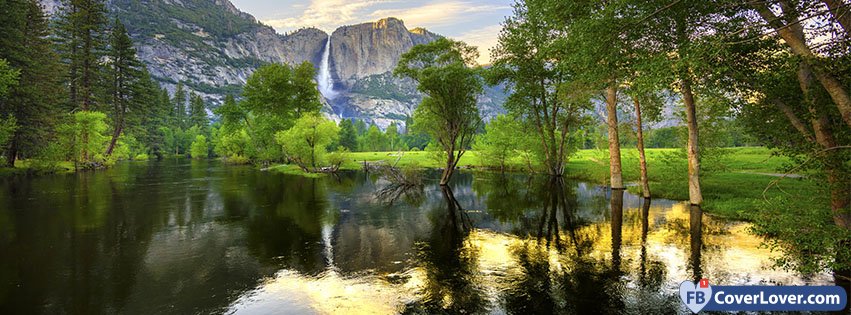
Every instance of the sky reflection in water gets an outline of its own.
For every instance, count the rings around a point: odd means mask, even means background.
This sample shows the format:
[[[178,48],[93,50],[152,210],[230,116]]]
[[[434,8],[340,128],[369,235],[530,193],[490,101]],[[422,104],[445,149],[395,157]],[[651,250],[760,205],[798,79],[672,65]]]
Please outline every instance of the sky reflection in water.
[[[439,311],[477,313],[684,312],[674,292],[682,280],[705,277],[718,284],[832,284],[832,277],[824,273],[807,278],[772,269],[769,251],[759,248],[760,240],[748,234],[746,223],[718,220],[678,202],[654,200],[647,206],[641,198],[583,183],[550,181],[545,177],[460,173],[448,191],[433,184],[391,200],[376,193],[389,183],[357,171],[334,177],[311,179],[257,171],[247,167],[224,167],[214,162],[167,161],[123,164],[106,172],[27,178],[9,178],[0,180],[0,313],[232,313],[241,314],[294,313],[434,313]]]

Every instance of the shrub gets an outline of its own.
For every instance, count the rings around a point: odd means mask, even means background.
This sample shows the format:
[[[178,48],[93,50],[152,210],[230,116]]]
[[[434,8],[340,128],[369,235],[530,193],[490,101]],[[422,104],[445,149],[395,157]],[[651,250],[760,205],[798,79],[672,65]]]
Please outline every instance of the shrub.
[[[191,145],[190,154],[193,159],[204,159],[208,157],[208,147],[205,135],[197,135]]]

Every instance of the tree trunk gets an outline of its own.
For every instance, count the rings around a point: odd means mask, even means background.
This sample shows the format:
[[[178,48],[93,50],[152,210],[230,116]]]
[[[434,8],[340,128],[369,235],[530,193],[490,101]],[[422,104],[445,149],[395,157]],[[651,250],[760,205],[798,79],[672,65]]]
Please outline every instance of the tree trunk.
[[[441,176],[440,183],[441,186],[445,186],[448,185],[450,179],[454,171],[455,159],[454,148],[451,148],[451,150],[447,152],[447,157],[446,166]]]
[[[617,108],[617,86],[613,83],[607,87],[607,107],[606,105],[607,113],[608,136],[610,159],[610,184],[612,189],[623,189],[621,158],[618,131]]]
[[[688,172],[689,200],[692,205],[701,205],[703,200],[700,185],[700,164],[698,134],[698,126],[696,114],[696,108],[693,93],[691,87],[690,79],[684,76],[681,81],[681,88],[686,111],[686,120],[688,131],[687,153],[688,157]]]
[[[640,176],[640,182],[642,190],[642,194],[644,198],[651,198],[647,168],[645,152],[644,143],[641,109],[640,102],[637,97],[634,100],[636,118],[637,136],[637,148],[639,156]]]
[[[843,119],[848,126],[851,126],[851,97],[843,84],[834,76],[816,65],[812,64],[816,57],[807,44],[802,27],[797,19],[795,12],[783,12],[787,15],[793,16],[794,21],[784,21],[776,16],[763,2],[758,3],[754,2],[753,6],[764,20],[778,33],[794,54],[802,58],[804,62],[811,66],[815,76],[831,97],[839,111]]]
[[[6,158],[6,164],[10,167],[14,168],[14,166],[17,154],[17,137],[13,136],[12,140],[6,152],[7,154],[5,158]]]
[[[798,117],[790,107],[783,101],[778,98],[775,98],[770,101],[787,117],[787,118],[794,128],[800,132],[808,141],[814,142],[815,138],[803,122]]]
[[[832,15],[837,21],[841,26],[845,32],[847,36],[851,37],[851,9],[849,9],[848,4],[841,0],[823,0],[823,1],[829,9]]]
[[[107,157],[111,156],[111,155],[123,129],[123,124],[118,123],[115,128],[109,145],[105,153],[106,158]]]
[[[820,156],[824,160],[831,197],[831,210],[834,223],[838,226],[847,229],[851,229],[851,209],[849,209],[851,194],[848,193],[851,189],[848,181],[840,170],[842,162],[837,160],[834,156],[836,154],[831,149],[837,146],[836,140],[830,127],[830,123],[829,119],[825,114],[818,111],[815,97],[811,90],[812,73],[810,68],[806,63],[801,63],[799,68],[798,75],[799,84],[804,96],[804,102],[808,107],[810,112],[811,120],[816,140],[820,146],[829,151],[823,151]]]

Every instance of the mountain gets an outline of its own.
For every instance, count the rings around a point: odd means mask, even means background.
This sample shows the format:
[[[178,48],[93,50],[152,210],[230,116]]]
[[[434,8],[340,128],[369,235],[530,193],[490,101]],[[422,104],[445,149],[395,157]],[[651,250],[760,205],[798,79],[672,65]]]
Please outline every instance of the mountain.
[[[111,17],[118,18],[125,24],[136,46],[139,57],[148,67],[153,77],[163,85],[172,90],[178,82],[183,82],[189,89],[197,92],[216,105],[228,94],[238,94],[249,75],[258,67],[266,63],[280,63],[295,64],[308,60],[332,79],[333,95],[328,95],[323,111],[333,119],[358,118],[385,128],[392,122],[403,123],[423,98],[413,81],[394,77],[391,72],[402,55],[415,45],[430,42],[441,37],[422,28],[408,29],[400,19],[387,18],[374,22],[340,27],[330,34],[330,50],[324,61],[329,34],[314,28],[305,28],[285,34],[278,34],[274,29],[259,22],[251,15],[240,11],[228,0],[106,0]],[[481,107],[487,119],[502,111],[501,106],[505,96],[501,89],[490,88],[482,98]],[[61,7],[60,0],[40,0],[47,11],[54,15]],[[323,61],[329,66],[320,69]]]

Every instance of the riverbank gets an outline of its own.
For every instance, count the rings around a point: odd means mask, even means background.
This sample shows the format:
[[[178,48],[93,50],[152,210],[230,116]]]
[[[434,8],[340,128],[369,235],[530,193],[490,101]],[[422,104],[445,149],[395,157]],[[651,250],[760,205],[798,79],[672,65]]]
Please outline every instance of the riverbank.
[[[791,177],[779,177],[784,167],[792,162],[786,157],[772,155],[770,150],[758,147],[717,149],[706,153],[702,162],[702,191],[705,202],[703,206],[704,210],[715,215],[738,220],[752,220],[753,216],[766,201],[780,197],[788,197],[795,207],[829,207],[827,196],[815,182],[802,177],[807,174],[795,174]],[[688,200],[687,165],[685,153],[678,149],[647,149],[647,156],[651,192],[654,197],[676,200]],[[350,152],[341,169],[357,170],[363,168],[363,163],[397,163],[401,167],[440,168],[434,152],[413,152],[391,152]],[[603,150],[582,150],[568,160],[565,174],[568,178],[606,185],[609,178],[608,152]],[[632,185],[627,188],[633,192],[639,192],[638,186],[634,185],[639,179],[638,155],[636,149],[622,149],[623,176],[625,181]],[[493,168],[487,168],[475,151],[468,151],[458,165],[463,169],[497,171]],[[529,172],[527,163],[517,156],[506,163],[512,172]],[[275,170],[293,174],[303,173],[296,167],[278,166]]]

